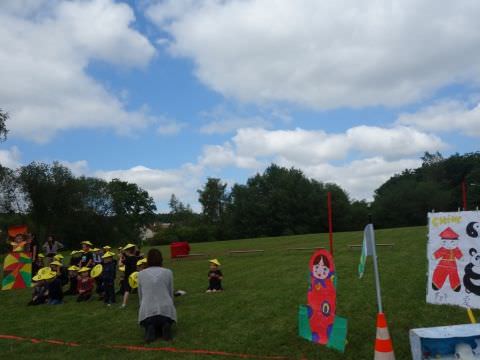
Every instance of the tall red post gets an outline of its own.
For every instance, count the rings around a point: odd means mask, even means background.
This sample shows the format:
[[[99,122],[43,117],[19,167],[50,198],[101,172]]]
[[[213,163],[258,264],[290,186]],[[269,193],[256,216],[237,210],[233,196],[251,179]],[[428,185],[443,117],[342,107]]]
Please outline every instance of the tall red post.
[[[462,192],[463,210],[466,211],[467,209],[467,194],[466,183],[464,179],[462,182]]]
[[[332,211],[331,192],[328,192],[327,195],[328,216],[329,230],[329,238],[330,252],[333,256],[333,228]]]

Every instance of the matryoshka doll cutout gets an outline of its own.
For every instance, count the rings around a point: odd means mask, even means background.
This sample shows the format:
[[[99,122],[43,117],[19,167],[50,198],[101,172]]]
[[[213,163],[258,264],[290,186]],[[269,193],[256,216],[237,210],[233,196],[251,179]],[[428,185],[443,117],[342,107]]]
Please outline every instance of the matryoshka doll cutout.
[[[319,250],[312,255],[309,265],[310,273],[310,285],[308,291],[308,314],[310,327],[312,334],[312,341],[321,344],[327,344],[332,330],[335,317],[336,291],[334,281],[335,273],[335,269],[332,255],[327,250]]]

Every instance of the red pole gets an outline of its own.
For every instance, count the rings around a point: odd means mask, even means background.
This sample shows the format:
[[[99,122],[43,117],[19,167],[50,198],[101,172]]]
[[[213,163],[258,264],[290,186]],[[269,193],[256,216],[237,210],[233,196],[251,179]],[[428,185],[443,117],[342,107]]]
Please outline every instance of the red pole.
[[[467,209],[467,198],[466,183],[464,179],[462,182],[462,194],[463,206],[463,210],[466,211]]]
[[[327,195],[328,212],[329,238],[330,251],[333,256],[333,229],[332,212],[331,193],[332,192],[328,192]]]

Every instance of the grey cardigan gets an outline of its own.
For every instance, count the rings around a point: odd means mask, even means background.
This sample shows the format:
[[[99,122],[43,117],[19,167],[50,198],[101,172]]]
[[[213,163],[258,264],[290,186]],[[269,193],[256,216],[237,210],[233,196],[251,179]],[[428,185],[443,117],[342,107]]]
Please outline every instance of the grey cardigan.
[[[138,317],[139,322],[151,316],[160,315],[167,317],[177,322],[176,310],[173,301],[174,296],[173,289],[173,274],[171,270],[160,267],[150,267],[139,272],[138,277],[138,292],[140,305]]]

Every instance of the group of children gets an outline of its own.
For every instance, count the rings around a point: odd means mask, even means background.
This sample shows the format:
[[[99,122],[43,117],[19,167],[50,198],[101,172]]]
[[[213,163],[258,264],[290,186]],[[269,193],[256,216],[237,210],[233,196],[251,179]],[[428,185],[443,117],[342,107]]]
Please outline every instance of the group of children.
[[[93,244],[88,241],[82,241],[82,250],[72,251],[69,267],[64,264],[64,257],[60,254],[55,255],[50,263],[45,266],[45,260],[50,261],[40,252],[32,265],[32,280],[34,284],[32,298],[28,305],[50,304],[55,305],[63,303],[64,296],[77,296],[77,302],[87,301],[92,298],[94,290],[103,301],[109,306],[116,302],[116,294],[123,295],[122,308],[127,305],[129,295],[133,290],[129,280],[135,272],[143,270],[147,264],[146,260],[133,244],[128,244],[121,248],[118,256],[112,252],[110,245],[102,248],[93,248]],[[219,268],[221,264],[216,258],[209,260],[210,268],[208,274],[209,284],[206,293],[223,291],[222,283],[223,275]],[[115,285],[117,269],[120,273],[119,290],[115,292]],[[184,291],[176,291],[175,296],[183,295]],[[68,289],[63,291],[67,285]]]
[[[61,254],[55,255],[49,264],[45,264],[46,256],[39,253],[32,266],[32,280],[34,284],[32,298],[28,305],[50,304],[55,305],[63,303],[64,296],[77,296],[77,302],[87,301],[92,298],[94,290],[103,301],[109,306],[116,302],[115,285],[117,270],[121,273],[118,294],[123,295],[122,307],[126,306],[129,294],[132,290],[128,279],[134,272],[143,270],[146,266],[146,260],[136,248],[135,244],[128,244],[121,248],[118,256],[112,252],[110,245],[102,248],[93,248],[93,244],[88,241],[82,241],[82,250],[72,251],[69,267],[64,264],[64,258]],[[64,291],[65,285],[69,288]]]

